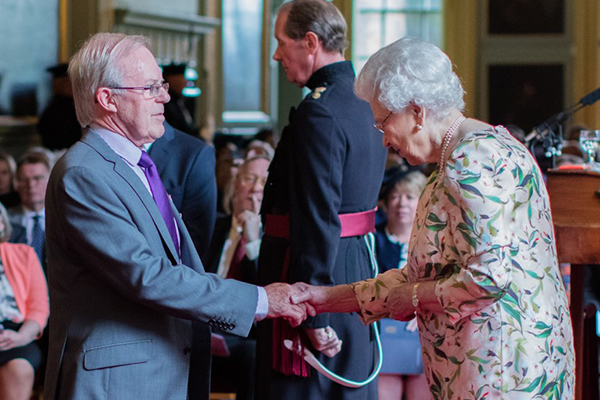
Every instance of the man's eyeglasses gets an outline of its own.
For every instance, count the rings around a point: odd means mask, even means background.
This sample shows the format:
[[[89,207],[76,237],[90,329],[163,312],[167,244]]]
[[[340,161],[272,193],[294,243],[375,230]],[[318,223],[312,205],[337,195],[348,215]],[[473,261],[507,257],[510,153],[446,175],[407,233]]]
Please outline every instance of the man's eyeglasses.
[[[245,185],[250,186],[254,186],[257,182],[261,183],[259,184],[264,187],[266,185],[267,177],[261,177],[257,175],[253,174],[242,174],[240,178],[241,178],[241,182]]]
[[[156,83],[148,86],[142,87],[108,87],[106,88],[112,89],[135,90],[141,90],[148,91],[148,93],[150,97],[156,97],[160,95],[160,92],[161,88],[168,92],[169,87],[169,83],[165,82],[163,83]]]
[[[384,120],[380,123],[375,123],[373,126],[382,133],[384,133],[385,124],[392,114],[393,113],[391,110]]]

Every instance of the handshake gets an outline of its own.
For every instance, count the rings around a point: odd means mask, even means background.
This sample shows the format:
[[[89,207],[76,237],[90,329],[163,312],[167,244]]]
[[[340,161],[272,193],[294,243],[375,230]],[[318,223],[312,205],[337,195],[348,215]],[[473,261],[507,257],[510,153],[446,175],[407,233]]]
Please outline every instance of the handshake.
[[[317,314],[317,310],[311,303],[310,288],[314,287],[304,283],[298,283],[291,285],[284,283],[274,283],[265,287],[266,292],[268,297],[269,307],[267,318],[282,318],[289,322],[292,327],[297,327],[309,316],[313,317]]]
[[[291,285],[284,283],[274,283],[265,287],[268,296],[269,304],[268,318],[282,318],[289,322],[292,327],[298,327],[308,316],[312,317],[320,313],[337,310],[328,306],[329,302],[334,299],[333,295],[338,287],[314,286],[301,282]],[[334,329],[329,327],[312,329],[306,328],[304,330],[315,349],[330,357],[332,357],[341,350],[342,343]],[[302,355],[305,349],[300,341],[294,341],[292,350]]]

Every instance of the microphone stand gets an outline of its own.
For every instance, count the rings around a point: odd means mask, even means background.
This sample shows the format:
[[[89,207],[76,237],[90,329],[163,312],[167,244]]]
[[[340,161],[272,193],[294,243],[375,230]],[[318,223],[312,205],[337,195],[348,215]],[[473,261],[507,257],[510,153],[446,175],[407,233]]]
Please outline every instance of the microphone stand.
[[[552,116],[534,128],[525,138],[525,143],[529,148],[532,154],[534,154],[534,149],[536,144],[540,143],[544,146],[545,152],[545,156],[552,159],[552,168],[556,168],[556,157],[562,155],[563,133],[563,123],[576,112],[587,106],[591,105],[600,99],[600,87],[592,92],[580,99],[578,103],[566,110]]]

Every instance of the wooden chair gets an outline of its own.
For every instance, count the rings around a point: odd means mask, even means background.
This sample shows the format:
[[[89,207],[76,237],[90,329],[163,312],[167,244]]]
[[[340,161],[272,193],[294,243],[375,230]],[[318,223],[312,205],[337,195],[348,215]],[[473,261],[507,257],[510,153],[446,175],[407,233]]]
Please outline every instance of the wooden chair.
[[[234,393],[213,392],[212,393],[211,391],[209,398],[209,400],[235,400],[236,398],[236,394]]]

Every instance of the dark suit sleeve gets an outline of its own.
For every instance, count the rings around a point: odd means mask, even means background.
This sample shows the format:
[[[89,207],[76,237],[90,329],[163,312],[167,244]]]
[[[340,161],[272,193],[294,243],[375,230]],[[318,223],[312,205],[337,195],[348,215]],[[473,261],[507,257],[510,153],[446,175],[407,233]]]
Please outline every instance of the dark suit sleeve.
[[[338,216],[341,204],[341,189],[345,156],[346,140],[336,122],[327,109],[317,102],[305,101],[299,108],[294,118],[294,124],[291,168],[292,174],[290,188],[290,235],[291,251],[289,277],[291,282],[302,281],[315,285],[334,285],[332,273],[339,245],[341,228]],[[314,328],[327,326],[329,322],[329,314],[323,314],[306,321],[305,326]]]
[[[202,258],[205,255],[211,240],[215,224],[216,217],[217,201],[217,193],[215,171],[215,155],[214,148],[210,146],[203,146],[196,156],[191,164],[184,191],[183,198],[185,200],[182,205],[181,211],[183,219],[188,229],[195,247]]]
[[[67,170],[50,197],[50,204],[61,204],[66,218],[59,219],[65,225],[52,227],[68,234],[73,246],[73,253],[67,257],[80,259],[81,265],[106,282],[107,286],[132,300],[150,308],[181,318],[207,322],[212,319],[223,318],[236,321],[236,326],[230,333],[247,335],[252,325],[257,302],[257,291],[255,286],[230,280],[226,281],[213,274],[206,274],[198,260],[198,265],[171,265],[162,247],[162,240],[150,215],[138,211],[143,205],[134,190],[123,190],[124,181],[113,174],[107,174],[83,167],[74,167]]]

